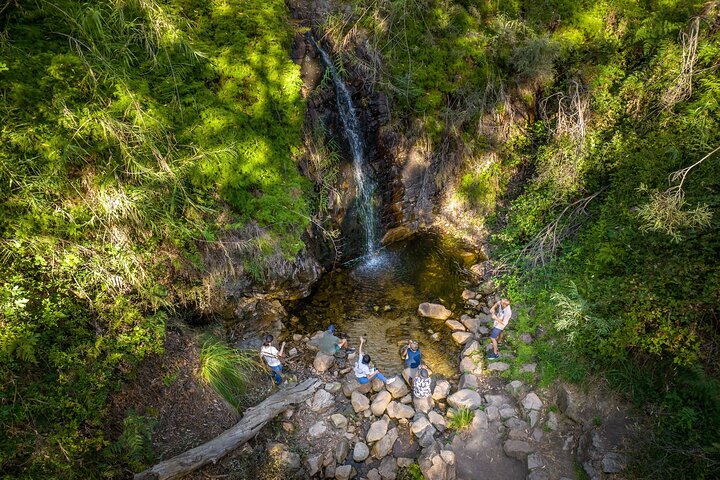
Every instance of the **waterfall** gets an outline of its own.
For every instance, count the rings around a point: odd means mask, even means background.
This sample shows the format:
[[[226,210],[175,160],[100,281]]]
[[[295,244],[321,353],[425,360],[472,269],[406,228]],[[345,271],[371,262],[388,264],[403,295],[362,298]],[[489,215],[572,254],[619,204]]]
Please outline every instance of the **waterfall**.
[[[377,237],[377,218],[373,204],[373,196],[375,189],[375,184],[370,173],[370,169],[365,156],[359,121],[349,92],[342,78],[335,67],[329,54],[321,48],[309,32],[307,38],[320,54],[324,65],[329,71],[335,87],[338,111],[349,142],[352,155],[353,171],[357,192],[357,207],[365,233],[365,254],[371,254],[379,248]]]

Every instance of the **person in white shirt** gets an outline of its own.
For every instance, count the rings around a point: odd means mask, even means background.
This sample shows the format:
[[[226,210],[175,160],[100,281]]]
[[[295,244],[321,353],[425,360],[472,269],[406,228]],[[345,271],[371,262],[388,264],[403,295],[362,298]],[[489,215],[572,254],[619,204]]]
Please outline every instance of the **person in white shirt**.
[[[371,359],[369,355],[363,353],[364,338],[360,337],[360,344],[358,352],[358,359],[354,368],[354,373],[359,384],[367,384],[374,378],[378,378],[384,383],[391,383],[395,381],[394,377],[389,379],[377,370],[369,366]]]
[[[282,381],[281,371],[282,373],[282,364],[280,359],[283,355],[285,344],[285,342],[283,342],[279,351],[272,345],[274,339],[273,335],[265,335],[264,342],[260,350],[260,356],[267,364],[270,369],[271,369],[275,384],[279,385]]]
[[[490,311],[494,324],[490,337],[493,345],[493,353],[487,357],[489,360],[495,360],[499,358],[498,349],[498,341],[502,342],[503,333],[512,315],[512,311],[510,307],[510,301],[506,298],[502,298],[501,300],[493,305]]]

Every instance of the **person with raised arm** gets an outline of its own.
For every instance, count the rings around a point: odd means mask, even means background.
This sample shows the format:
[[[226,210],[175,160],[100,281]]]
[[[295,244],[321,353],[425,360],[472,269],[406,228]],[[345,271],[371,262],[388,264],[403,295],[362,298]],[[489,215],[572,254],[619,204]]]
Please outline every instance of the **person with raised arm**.
[[[358,352],[358,359],[354,368],[354,372],[359,384],[367,384],[374,378],[378,378],[384,383],[391,383],[395,381],[395,378],[387,378],[380,372],[376,369],[369,366],[371,359],[369,355],[363,353],[363,348],[365,339],[361,336]]]
[[[267,334],[264,339],[264,342],[261,348],[260,353],[261,358],[265,361],[272,372],[271,376],[272,376],[276,385],[282,384],[282,378],[281,374],[282,370],[282,364],[280,359],[283,357],[284,353],[285,342],[283,342],[279,351],[272,345],[274,339],[273,335]]]

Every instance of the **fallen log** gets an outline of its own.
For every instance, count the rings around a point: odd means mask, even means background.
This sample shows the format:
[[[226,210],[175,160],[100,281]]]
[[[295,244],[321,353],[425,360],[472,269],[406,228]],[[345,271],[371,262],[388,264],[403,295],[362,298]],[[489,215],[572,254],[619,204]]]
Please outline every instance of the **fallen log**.
[[[215,438],[201,445],[169,459],[161,462],[146,470],[134,475],[134,480],[163,480],[177,478],[188,474],[209,463],[214,463],[230,452],[254,437],[265,424],[290,406],[304,401],[310,397],[322,383],[320,380],[311,378],[295,386],[278,391],[256,406],[246,410],[243,417],[238,423]]]

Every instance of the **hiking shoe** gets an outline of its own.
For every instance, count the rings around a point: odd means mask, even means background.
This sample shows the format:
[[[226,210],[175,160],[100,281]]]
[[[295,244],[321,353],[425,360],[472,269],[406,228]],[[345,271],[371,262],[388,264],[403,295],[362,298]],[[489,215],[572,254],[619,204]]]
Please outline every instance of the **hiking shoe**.
[[[490,360],[495,360],[499,359],[499,355],[495,354],[491,354],[486,357]]]
[[[354,348],[347,348],[345,349],[347,354],[350,354],[355,352],[357,350]]]

